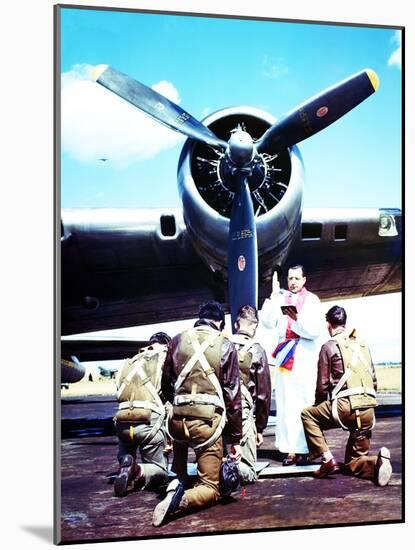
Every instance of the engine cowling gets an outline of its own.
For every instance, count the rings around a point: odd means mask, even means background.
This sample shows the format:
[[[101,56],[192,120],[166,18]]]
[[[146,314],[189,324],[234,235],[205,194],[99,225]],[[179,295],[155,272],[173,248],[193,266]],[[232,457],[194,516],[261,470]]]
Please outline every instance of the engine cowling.
[[[188,139],[185,144],[180,157],[178,171],[178,184],[183,207],[183,214],[188,232],[197,251],[213,272],[218,272],[225,280],[227,277],[227,243],[230,215],[234,193],[232,186],[232,178],[225,177],[227,166],[224,153],[220,153],[211,146]],[[275,155],[261,154],[249,179],[250,191],[255,213],[257,233],[259,264],[261,275],[266,278],[278,265],[283,263],[287,255],[301,225],[302,195],[304,176],[303,162],[298,148],[294,146]],[[220,110],[208,116],[202,121],[221,139],[228,141],[232,133],[238,126],[250,134],[255,142],[277,120],[264,111],[249,107],[237,107]]]

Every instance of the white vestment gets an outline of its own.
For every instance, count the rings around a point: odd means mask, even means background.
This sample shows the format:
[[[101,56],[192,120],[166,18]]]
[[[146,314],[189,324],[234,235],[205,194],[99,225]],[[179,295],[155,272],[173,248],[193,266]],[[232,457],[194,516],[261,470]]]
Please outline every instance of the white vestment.
[[[308,449],[300,416],[303,408],[314,404],[316,384],[318,358],[321,342],[319,338],[323,327],[323,320],[319,298],[311,292],[307,292],[301,311],[297,315],[297,321],[292,322],[291,328],[300,338],[295,350],[293,367],[291,371],[284,369],[276,368],[275,379],[275,393],[277,414],[275,446],[282,453],[308,454]],[[271,353],[278,344],[286,338],[286,333],[288,317],[281,312],[281,305],[285,305],[285,297],[288,292],[291,296],[291,303],[296,304],[298,295],[281,289],[278,296],[270,299],[266,299],[260,312],[260,321],[264,328],[271,330],[274,336]]]

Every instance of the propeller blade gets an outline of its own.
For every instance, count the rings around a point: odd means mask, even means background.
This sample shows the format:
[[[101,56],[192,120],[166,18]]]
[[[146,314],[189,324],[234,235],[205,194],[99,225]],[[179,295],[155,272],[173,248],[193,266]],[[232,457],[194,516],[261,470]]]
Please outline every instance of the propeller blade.
[[[226,148],[227,143],[219,138],[208,128],[177,105],[165,97],[154,90],[109,66],[105,65],[98,65],[93,72],[93,77],[95,81],[127,101],[141,110],[157,121],[176,131],[214,147]]]
[[[257,150],[261,153],[265,152],[274,154],[283,149],[294,145],[324,129],[358,105],[377,90],[379,85],[379,80],[374,70],[366,69],[338,83],[306,101],[289,113],[281,120],[267,130],[257,143]]]
[[[258,259],[257,238],[254,211],[249,189],[245,174],[241,171],[235,176],[238,180],[232,207],[228,240],[228,286],[232,325],[232,331],[235,331],[234,325],[238,309],[242,306],[247,304],[257,307],[258,291]]]

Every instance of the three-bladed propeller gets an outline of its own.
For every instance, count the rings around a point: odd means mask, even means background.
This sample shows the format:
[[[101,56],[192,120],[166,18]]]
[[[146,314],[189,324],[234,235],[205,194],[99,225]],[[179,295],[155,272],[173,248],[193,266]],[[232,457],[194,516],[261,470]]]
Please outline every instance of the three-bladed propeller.
[[[138,108],[154,119],[168,127],[192,138],[218,148],[226,149],[227,143],[219,138],[204,125],[176,104],[154,90],[124,74],[106,65],[98,65],[93,72],[93,78],[100,84]]]
[[[360,72],[316,95],[297,107],[268,129],[255,144],[249,134],[239,127],[233,131],[228,143],[217,137],[211,130],[170,100],[128,76],[106,65],[99,65],[94,72],[94,79],[100,84],[140,109],[159,122],[189,137],[212,146],[220,152],[221,176],[229,188],[235,189],[229,227],[228,248],[228,277],[229,299],[233,329],[237,312],[240,306],[247,304],[257,307],[258,281],[258,254],[255,219],[250,191],[250,179],[262,159],[262,154],[273,155],[302,141],[322,130],[340,118],[376,91],[379,83],[376,73],[368,68]]]
[[[282,119],[266,131],[256,145],[258,152],[275,153],[282,149],[290,147],[319,132],[340,118],[359,104],[377,90],[379,83],[378,77],[374,71],[366,69],[340,82],[311,98],[291,111]]]

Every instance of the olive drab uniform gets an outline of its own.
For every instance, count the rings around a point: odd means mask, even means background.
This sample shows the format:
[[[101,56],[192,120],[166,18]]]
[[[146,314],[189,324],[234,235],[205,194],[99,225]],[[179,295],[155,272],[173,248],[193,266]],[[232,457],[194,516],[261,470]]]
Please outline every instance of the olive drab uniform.
[[[357,430],[362,430],[360,415],[360,411],[368,409],[373,419],[370,429],[374,427],[375,420],[373,408],[377,406],[376,397],[376,393],[374,386],[372,360],[367,346],[365,342],[355,336],[355,330],[349,335],[343,332],[333,337],[339,347],[345,369],[344,375],[340,379],[331,393],[332,409],[333,416],[337,423],[345,430],[350,430],[342,421],[338,409],[338,400],[342,398],[348,398],[351,409],[356,416],[356,426]]]
[[[242,458],[238,465],[240,475],[241,483],[250,483],[255,482],[257,478],[256,467],[256,460],[257,456],[256,445],[256,441],[257,431],[255,422],[254,411],[255,404],[253,397],[248,388],[250,379],[250,372],[253,360],[253,354],[252,349],[254,345],[257,345],[254,340],[247,335],[238,333],[231,336],[231,339],[235,346],[237,351],[240,372],[241,386],[242,410],[242,431],[241,448]]]
[[[233,398],[240,413],[239,377],[235,350],[224,334],[220,332],[209,321],[199,320],[194,327],[181,333],[172,340],[163,371],[162,391],[172,404],[166,424],[168,432],[173,440],[173,462],[172,469],[183,483],[187,484],[187,469],[188,447],[193,448],[198,463],[198,481],[196,486],[185,491],[188,507],[198,507],[212,503],[219,498],[219,470],[223,454],[222,432],[227,418],[227,408],[224,397],[223,368],[230,372],[232,377],[232,389],[235,393]],[[227,351],[224,360],[224,347]]]
[[[347,472],[358,477],[373,478],[377,456],[368,456],[370,445],[371,431],[375,425],[376,389],[376,377],[370,353],[366,343],[359,338],[354,330],[344,330],[323,345],[319,360],[319,379],[323,376],[322,372],[328,367],[327,373],[331,379],[326,385],[328,392],[326,400],[312,407],[308,407],[303,410],[302,417],[307,440],[312,458],[320,455],[328,449],[322,430],[340,427],[350,433],[345,453],[345,468]],[[339,363],[340,358],[342,369],[336,373],[334,365]],[[328,364],[325,363],[328,357]]]
[[[257,433],[262,433],[267,425],[271,401],[271,380],[268,362],[266,353],[262,346],[243,331],[241,330],[231,337],[237,350],[241,382],[241,392],[243,407],[243,423],[241,445],[242,459],[238,465],[242,484],[255,482],[257,478],[256,468],[257,448]]]
[[[183,335],[179,347],[177,357],[183,368],[180,372],[175,383],[175,395],[173,403],[173,412],[172,429],[177,428],[177,423],[185,426],[185,418],[202,419],[211,422],[219,415],[220,419],[215,429],[207,439],[189,441],[189,445],[196,450],[206,449],[220,437],[226,421],[226,410],[223,398],[223,393],[219,381],[219,373],[221,350],[224,335],[218,332],[206,330],[205,328],[192,328]],[[174,440],[188,443],[186,436],[182,441],[177,434]]]
[[[114,418],[117,435],[119,439],[118,459],[121,463],[122,457],[128,454],[135,458],[137,449],[140,450],[145,481],[144,486],[159,486],[167,481],[167,459],[163,453],[166,443],[166,435],[164,427],[165,413],[165,408],[160,395],[162,369],[167,351],[167,345],[154,350],[152,345],[141,349],[137,355],[126,361],[117,380],[117,398],[119,403],[118,410]]]

